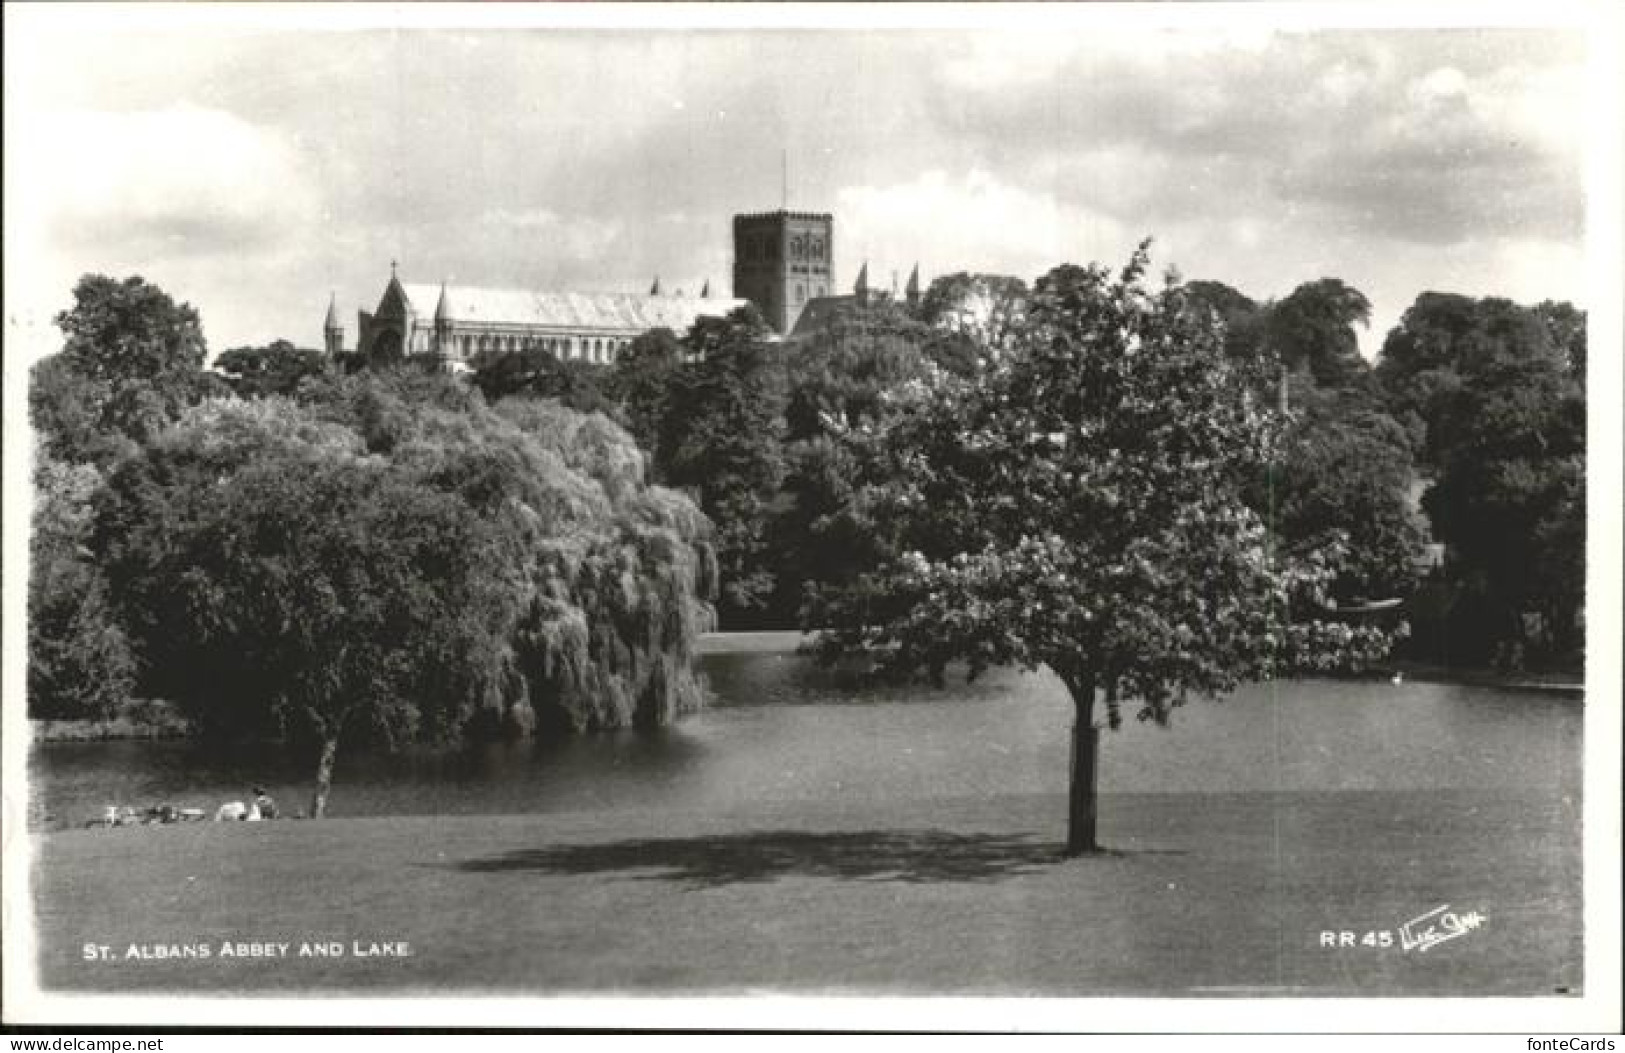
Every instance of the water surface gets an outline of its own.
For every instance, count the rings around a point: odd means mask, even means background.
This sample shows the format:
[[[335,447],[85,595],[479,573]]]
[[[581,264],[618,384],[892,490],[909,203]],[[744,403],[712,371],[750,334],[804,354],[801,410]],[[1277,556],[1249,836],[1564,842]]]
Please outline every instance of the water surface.
[[[671,808],[729,809],[763,801],[866,799],[1064,792],[1072,707],[1061,684],[1046,673],[995,672],[968,686],[859,689],[791,654],[707,654],[701,662],[716,695],[711,708],[665,730],[588,735],[546,745],[516,744],[382,756],[340,752],[330,815],[481,814]],[[1578,701],[1549,695],[1446,684],[1316,680],[1251,686],[1218,703],[1197,700],[1178,710],[1169,730],[1130,720],[1103,740],[1102,792],[1221,792],[1404,789],[1531,789],[1579,795],[1582,707]],[[312,766],[280,758],[208,756],[190,742],[122,742],[44,744],[33,750],[31,820],[35,827],[77,826],[112,804],[214,807],[262,783],[289,811],[305,806]]]

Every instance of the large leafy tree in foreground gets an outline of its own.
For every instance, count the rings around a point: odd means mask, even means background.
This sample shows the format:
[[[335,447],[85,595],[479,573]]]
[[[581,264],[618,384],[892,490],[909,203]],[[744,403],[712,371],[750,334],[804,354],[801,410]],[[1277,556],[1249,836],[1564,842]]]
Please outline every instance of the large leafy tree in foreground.
[[[1075,705],[1068,853],[1096,851],[1095,778],[1099,711],[1116,728],[1124,707],[1161,724],[1188,695],[1214,695],[1291,668],[1326,668],[1376,657],[1389,643],[1383,633],[1313,619],[1337,560],[1334,548],[1289,554],[1273,548],[1269,528],[1244,497],[1251,482],[1271,468],[1280,422],[1247,391],[1257,381],[1224,352],[1222,330],[1210,310],[1192,310],[1177,286],[1154,292],[1143,281],[1148,258],[1142,246],[1118,277],[1099,267],[1061,266],[1038,282],[1012,353],[993,355],[975,384],[941,376],[895,419],[848,436],[868,466],[859,501],[896,556],[857,583],[825,592],[810,617],[832,627],[819,644],[826,658],[861,650],[892,674],[940,679],[957,662],[973,677],[991,666],[1049,667],[1066,686]]]

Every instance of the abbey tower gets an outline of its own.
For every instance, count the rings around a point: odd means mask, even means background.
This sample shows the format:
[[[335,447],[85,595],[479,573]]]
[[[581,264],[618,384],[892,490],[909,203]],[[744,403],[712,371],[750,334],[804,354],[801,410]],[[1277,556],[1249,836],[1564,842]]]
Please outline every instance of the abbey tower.
[[[834,287],[833,258],[833,219],[831,214],[782,211],[734,216],[733,296],[753,302],[779,334],[790,334],[808,301],[831,295]]]

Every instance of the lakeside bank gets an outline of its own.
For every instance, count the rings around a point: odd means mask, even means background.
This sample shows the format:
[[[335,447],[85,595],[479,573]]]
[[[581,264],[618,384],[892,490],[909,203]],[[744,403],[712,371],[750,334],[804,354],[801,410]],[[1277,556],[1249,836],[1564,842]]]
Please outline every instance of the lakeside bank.
[[[1520,673],[1499,673],[1489,669],[1446,666],[1396,658],[1375,667],[1367,675],[1371,678],[1387,678],[1396,675],[1426,682],[1447,683],[1583,698],[1585,689],[1583,674],[1570,672]],[[798,630],[760,630],[740,632],[715,632],[702,635],[695,650],[699,654],[793,654],[803,645],[815,639],[816,633],[804,633]]]

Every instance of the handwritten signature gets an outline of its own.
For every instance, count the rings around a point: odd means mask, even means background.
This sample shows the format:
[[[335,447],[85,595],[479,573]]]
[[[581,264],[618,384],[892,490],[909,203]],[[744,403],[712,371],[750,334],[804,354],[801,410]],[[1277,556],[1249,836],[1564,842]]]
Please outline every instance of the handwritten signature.
[[[1402,949],[1407,952],[1414,950],[1425,952],[1431,948],[1476,930],[1486,923],[1487,918],[1476,911],[1460,914],[1452,912],[1447,904],[1438,907],[1403,924],[1399,930]]]

